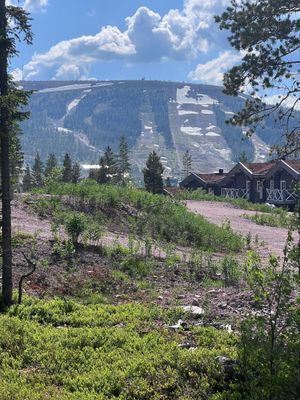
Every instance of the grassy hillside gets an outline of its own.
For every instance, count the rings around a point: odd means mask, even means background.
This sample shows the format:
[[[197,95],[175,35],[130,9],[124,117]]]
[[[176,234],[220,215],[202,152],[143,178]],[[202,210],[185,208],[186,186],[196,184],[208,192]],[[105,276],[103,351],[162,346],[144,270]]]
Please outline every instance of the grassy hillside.
[[[101,225],[107,217],[110,222],[128,228],[129,232],[144,237],[148,236],[157,241],[214,251],[240,251],[243,246],[241,238],[230,230],[225,230],[190,212],[183,205],[167,196],[161,195],[154,195],[142,190],[109,185],[100,185],[92,181],[86,181],[78,185],[66,184],[54,184],[42,189],[43,192],[62,197],[66,205],[78,211],[84,210],[93,221],[98,221]],[[49,207],[52,212],[55,206],[55,197]],[[43,201],[40,207],[45,210],[46,205]]]

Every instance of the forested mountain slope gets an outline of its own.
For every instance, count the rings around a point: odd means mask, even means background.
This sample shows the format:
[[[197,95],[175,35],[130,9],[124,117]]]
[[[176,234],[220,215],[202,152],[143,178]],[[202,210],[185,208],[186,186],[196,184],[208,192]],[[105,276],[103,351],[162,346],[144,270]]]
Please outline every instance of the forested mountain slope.
[[[22,145],[26,160],[31,163],[37,151],[45,159],[51,151],[61,159],[64,153],[69,152],[73,158],[82,163],[88,164],[97,162],[105,147],[109,145],[116,151],[120,136],[124,135],[132,151],[133,170],[137,176],[140,172],[150,151],[157,150],[165,167],[165,175],[180,177],[183,153],[188,149],[192,154],[194,170],[208,172],[220,168],[229,169],[244,151],[250,160],[263,161],[267,159],[270,144],[278,142],[281,135],[280,131],[275,129],[272,121],[265,121],[264,127],[250,140],[245,139],[245,130],[225,124],[226,119],[242,107],[246,97],[240,96],[235,98],[224,95],[221,87],[143,80],[139,81],[35,82],[20,82],[24,89],[33,90],[29,106],[31,117],[23,125]]]

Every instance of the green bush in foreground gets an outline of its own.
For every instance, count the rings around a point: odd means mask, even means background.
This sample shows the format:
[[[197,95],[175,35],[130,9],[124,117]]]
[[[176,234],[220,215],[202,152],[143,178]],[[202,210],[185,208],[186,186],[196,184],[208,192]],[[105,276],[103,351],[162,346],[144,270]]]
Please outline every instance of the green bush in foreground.
[[[136,215],[128,216],[128,221],[132,230],[134,230],[137,234],[146,236],[151,235],[152,238],[181,245],[201,248],[206,250],[221,251],[238,251],[242,249],[242,242],[241,237],[230,230],[225,230],[209,222],[204,218],[190,212],[181,204],[168,197],[161,195],[154,195],[142,190],[111,185],[100,185],[92,181],[85,181],[78,185],[66,184],[54,184],[43,189],[49,194],[63,196],[66,202],[70,202],[80,210],[88,210],[90,213],[105,212],[111,219],[113,215],[113,210],[121,210],[129,206],[136,210]]]
[[[142,399],[183,399],[187,400],[202,399],[209,399],[223,391],[225,386],[223,372],[216,360],[218,355],[230,356],[234,355],[235,336],[212,329],[196,328],[193,333],[198,347],[192,351],[177,346],[184,339],[180,333],[173,333],[163,327],[171,321],[175,321],[178,315],[153,307],[143,307],[139,305],[109,306],[98,305],[84,306],[71,301],[53,300],[48,302],[29,299],[20,307],[11,308],[9,314],[0,316],[0,366],[1,370],[0,391],[0,400],[42,400],[46,399],[57,400]]]

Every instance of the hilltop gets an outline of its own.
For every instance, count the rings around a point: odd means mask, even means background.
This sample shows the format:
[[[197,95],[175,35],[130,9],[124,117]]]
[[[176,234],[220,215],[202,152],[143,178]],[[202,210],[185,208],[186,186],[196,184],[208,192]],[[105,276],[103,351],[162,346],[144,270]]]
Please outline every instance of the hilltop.
[[[157,150],[165,167],[165,175],[180,177],[183,153],[189,148],[193,158],[193,169],[206,172],[230,167],[244,151],[250,160],[263,161],[267,159],[269,151],[269,145],[280,140],[280,132],[274,128],[272,121],[268,120],[250,140],[245,139],[245,130],[228,125],[224,122],[244,105],[246,97],[241,95],[235,98],[224,95],[221,87],[171,82],[149,81],[115,81],[21,82],[20,86],[27,90],[33,90],[29,105],[30,119],[23,124],[22,146],[27,162],[31,163],[37,151],[45,159],[51,151],[61,158],[66,151],[83,164],[98,163],[99,156],[108,144],[116,151],[120,136],[124,135],[131,148],[134,175],[139,176],[150,151]]]

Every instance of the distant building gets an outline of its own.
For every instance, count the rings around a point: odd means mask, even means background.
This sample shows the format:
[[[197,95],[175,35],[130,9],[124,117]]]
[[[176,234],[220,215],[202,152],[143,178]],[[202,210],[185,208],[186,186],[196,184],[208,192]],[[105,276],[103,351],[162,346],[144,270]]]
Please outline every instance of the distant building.
[[[227,174],[221,169],[216,173],[210,173],[206,174],[200,173],[194,173],[194,172],[187,176],[184,180],[179,183],[179,186],[184,189],[196,190],[200,188],[204,190],[208,193],[212,193],[216,195],[221,195],[220,182],[225,178]]]
[[[300,182],[300,160],[281,160],[264,163],[246,163],[240,162],[233,167],[228,173],[224,173],[222,169],[217,173],[208,174],[196,173],[192,173],[178,185],[182,188],[192,190],[201,188],[209,193],[213,193],[230,199],[244,198],[254,203],[260,203],[267,202],[271,204],[291,206],[295,205],[298,200],[295,188],[296,184]]]
[[[275,162],[263,163],[244,163],[240,162],[232,168],[224,179],[220,183],[221,191],[221,195],[227,198],[244,198],[254,203],[265,202],[264,189],[264,180],[267,174],[275,164]]]

